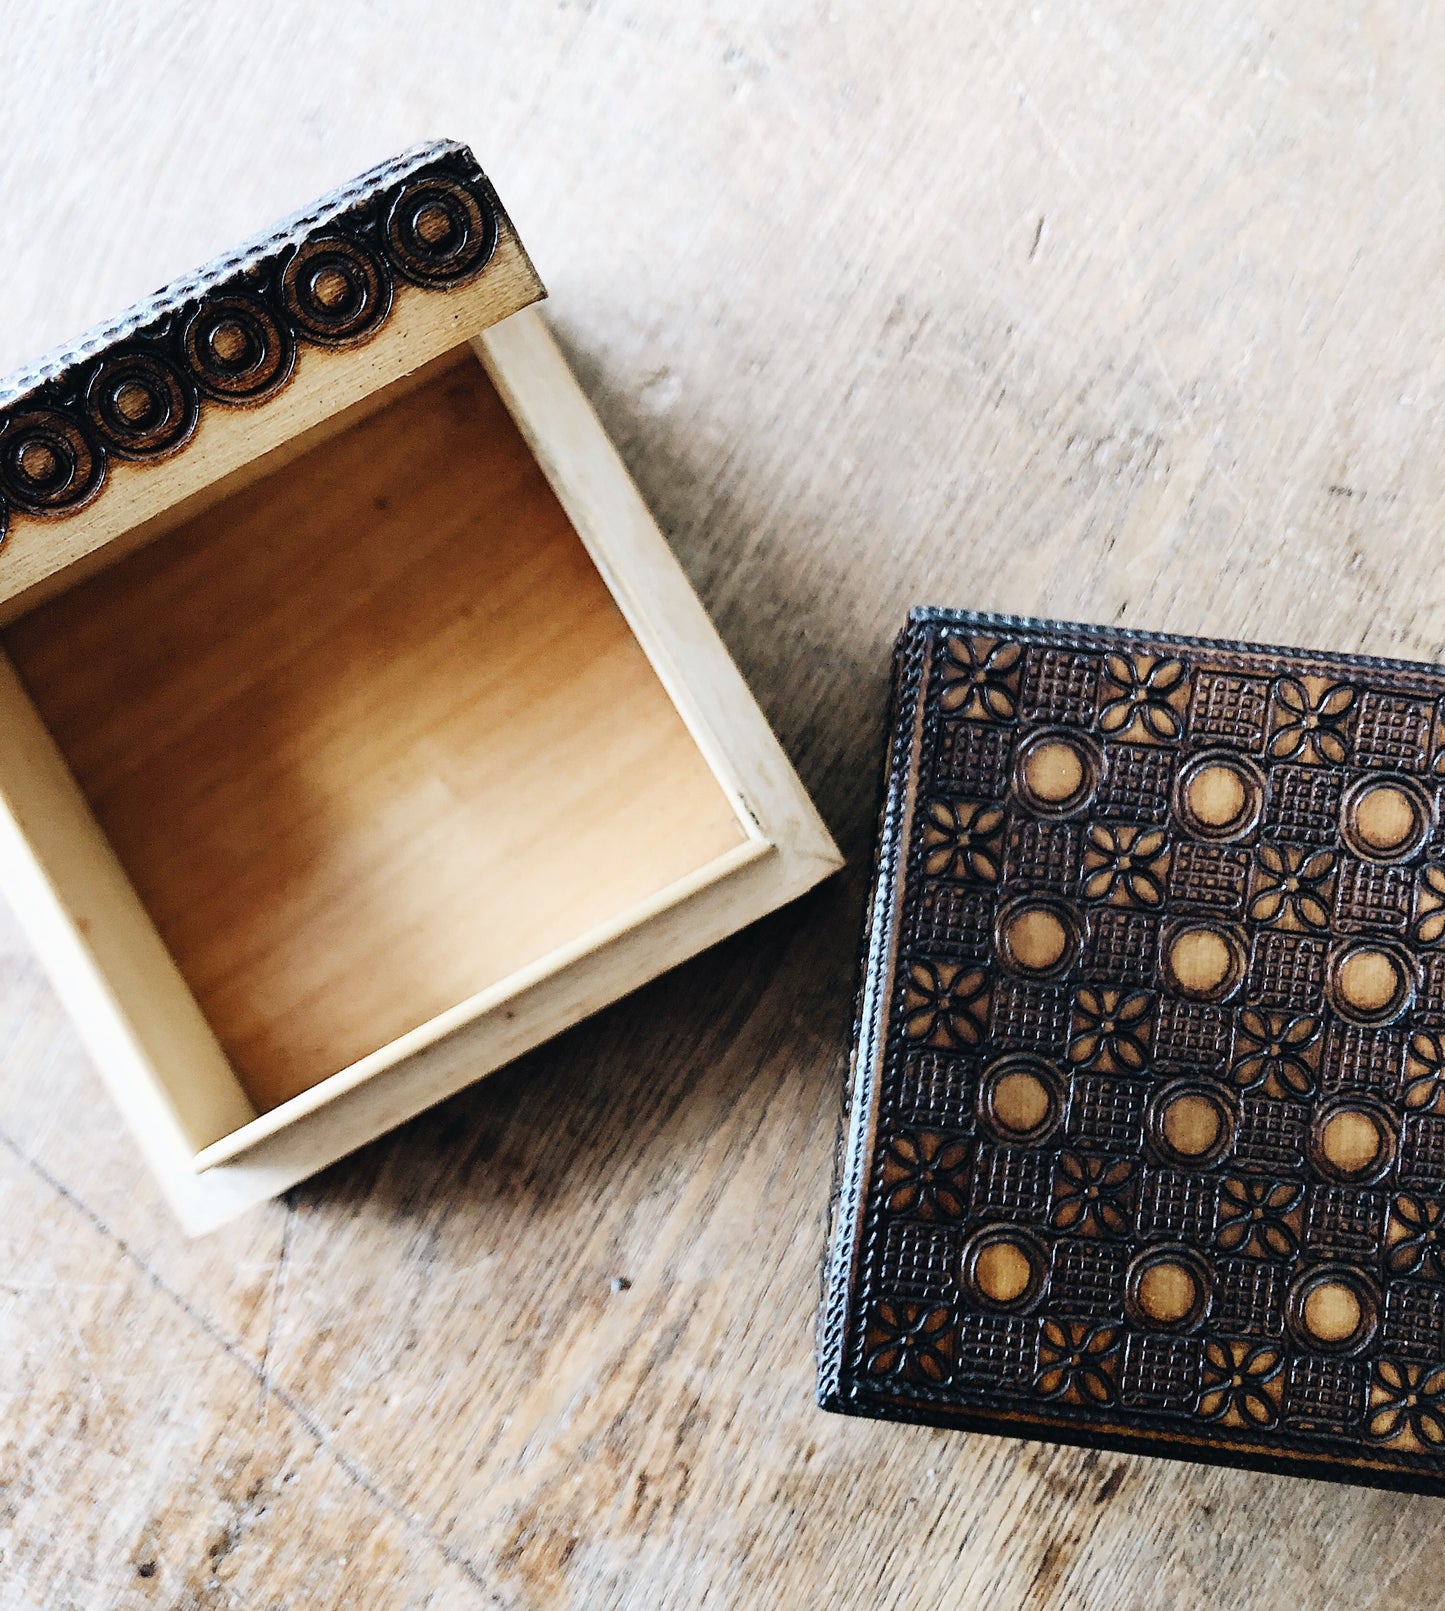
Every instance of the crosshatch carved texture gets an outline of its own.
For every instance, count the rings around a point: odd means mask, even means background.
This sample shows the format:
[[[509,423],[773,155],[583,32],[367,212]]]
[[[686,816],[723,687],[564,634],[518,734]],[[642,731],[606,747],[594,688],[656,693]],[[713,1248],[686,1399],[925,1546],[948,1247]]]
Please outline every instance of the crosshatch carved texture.
[[[379,166],[188,277],[171,283],[118,317],[0,382],[0,541],[12,512],[61,519],[87,506],[103,491],[109,459],[152,464],[187,448],[210,407],[258,406],[280,393],[307,349],[360,345],[377,334],[391,313],[397,283],[441,291],[467,283],[487,268],[506,220],[497,196],[468,148],[451,142],[430,142]]]
[[[849,1124],[820,1337],[820,1401],[829,1408],[1445,1493],[1445,952],[1443,668],[943,611],[917,611],[900,641],[878,880],[862,987]]]

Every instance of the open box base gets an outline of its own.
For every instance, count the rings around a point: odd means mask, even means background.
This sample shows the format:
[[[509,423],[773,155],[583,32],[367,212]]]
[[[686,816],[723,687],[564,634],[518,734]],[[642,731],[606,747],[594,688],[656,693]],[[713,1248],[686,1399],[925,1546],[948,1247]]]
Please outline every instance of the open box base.
[[[11,623],[1,723],[14,738],[0,783],[10,813],[0,850],[10,889],[188,1226],[198,1231],[299,1179],[818,881],[838,860],[829,838],[537,315],[525,312],[446,355],[305,454]]]

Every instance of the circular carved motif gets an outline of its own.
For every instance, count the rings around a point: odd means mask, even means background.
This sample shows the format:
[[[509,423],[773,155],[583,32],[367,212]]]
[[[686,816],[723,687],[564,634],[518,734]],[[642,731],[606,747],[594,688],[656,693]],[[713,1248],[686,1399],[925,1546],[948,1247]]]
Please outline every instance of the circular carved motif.
[[[1315,1113],[1311,1127],[1310,1146],[1312,1161],[1324,1176],[1349,1184],[1365,1183],[1376,1179],[1386,1171],[1393,1159],[1396,1141],[1396,1127],[1391,1115],[1384,1105],[1364,1098],[1351,1098],[1323,1107]]]
[[[1185,921],[1171,926],[1165,933],[1162,953],[1165,972],[1171,985],[1182,995],[1194,1000],[1217,1002],[1227,999],[1239,986],[1245,968],[1245,950],[1241,939],[1231,930],[1197,922]]]
[[[1304,1346],[1315,1352],[1348,1354],[1360,1351],[1372,1340],[1378,1326],[1380,1303],[1377,1288],[1365,1273],[1350,1266],[1326,1264],[1315,1267],[1296,1279],[1289,1292],[1285,1316],[1292,1332]]]
[[[1196,1167],[1213,1163],[1224,1155],[1233,1140],[1236,1118],[1231,1098],[1223,1089],[1203,1080],[1184,1079],[1171,1082],[1151,1100],[1148,1116],[1148,1134],[1154,1150],[1167,1162]]]
[[[1063,1109],[1064,1085],[1058,1073],[1042,1059],[1024,1054],[1004,1058],[989,1067],[980,1080],[977,1098],[977,1114],[980,1125],[1007,1144],[1035,1144],[1043,1140],[1057,1127]]]
[[[1015,974],[1031,979],[1056,978],[1068,971],[1078,956],[1080,941],[1078,920],[1067,905],[1044,899],[1025,899],[1009,905],[1000,913],[998,921],[998,941],[1000,960]]]
[[[1085,805],[1096,789],[1099,773],[1099,762],[1096,752],[1078,735],[1063,731],[1046,731],[1033,734],[1019,749],[1014,768],[1015,787],[1022,800],[1038,813],[1051,816],[1068,816]]]
[[[961,1269],[965,1288],[989,1307],[1014,1312],[1027,1309],[1037,1300],[1043,1289],[1047,1267],[1045,1251],[1038,1239],[1027,1231],[1013,1226],[994,1226],[982,1230],[970,1239],[963,1252]]]
[[[1193,1330],[1208,1312],[1212,1294],[1211,1272],[1203,1259],[1191,1249],[1180,1245],[1153,1247],[1140,1254],[1130,1265],[1126,1280],[1126,1305],[1135,1321],[1149,1329],[1182,1332]]]
[[[1352,851],[1370,861],[1383,862],[1401,861],[1414,853],[1427,836],[1431,822],[1430,803],[1418,785],[1404,778],[1363,779],[1347,792],[1342,805],[1341,832]]]
[[[1257,767],[1245,758],[1228,751],[1208,751],[1193,758],[1181,769],[1175,788],[1175,811],[1195,836],[1213,840],[1230,840],[1246,834],[1258,821],[1264,799],[1264,780]]]
[[[152,322],[177,320],[176,351],[153,340],[133,317],[116,322],[108,350],[86,345],[66,356],[63,370],[48,371],[43,390],[13,402],[9,416],[0,413],[0,541],[4,540],[11,508],[27,514],[62,516],[82,507],[103,488],[110,457],[145,462],[184,448],[195,434],[201,397],[229,404],[261,402],[285,386],[294,368],[298,338],[328,346],[360,341],[374,334],[389,316],[397,273],[423,287],[463,284],[486,268],[498,244],[502,216],[483,175],[448,155],[445,172],[422,172],[334,207],[329,198],[307,222],[316,236],[276,236],[265,254],[252,256],[243,274],[236,256],[199,273],[196,284],[223,285],[196,300],[151,301]]]
[[[88,501],[100,487],[105,475],[105,456],[76,421],[59,411],[44,408],[27,410],[11,417],[0,430],[0,485],[10,505],[36,515],[68,513]]]
[[[281,291],[286,310],[300,331],[313,341],[327,345],[342,345],[369,337],[385,320],[392,303],[392,284],[385,263],[375,251],[363,242],[344,236],[326,236],[304,242],[288,262],[281,276]]]
[[[497,219],[490,201],[459,180],[438,174],[404,183],[387,210],[385,226],[386,244],[397,269],[407,278],[425,287],[452,286],[478,273],[490,259],[497,241]]]
[[[155,351],[135,350],[105,357],[94,370],[85,391],[85,406],[89,423],[109,451],[126,458],[143,459],[164,455],[184,445],[194,430],[198,415],[198,400],[193,386],[171,361]]]
[[[255,402],[274,393],[289,379],[295,356],[294,337],[258,296],[242,293],[230,293],[207,299],[188,321],[182,339],[187,362],[200,387],[217,400],[229,403]]]
[[[1388,943],[1362,942],[1343,947],[1331,957],[1327,985],[1332,1005],[1346,1020],[1363,1025],[1376,1025],[1390,1022],[1402,1013],[1413,997],[1416,982],[1413,964],[1404,951]]]

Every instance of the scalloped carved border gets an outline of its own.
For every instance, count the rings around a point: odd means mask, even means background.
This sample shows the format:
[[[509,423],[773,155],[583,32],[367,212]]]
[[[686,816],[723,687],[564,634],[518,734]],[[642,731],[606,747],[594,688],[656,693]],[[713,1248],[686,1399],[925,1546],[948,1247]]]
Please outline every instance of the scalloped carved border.
[[[195,438],[209,409],[260,406],[282,392],[309,347],[332,349],[364,344],[386,325],[399,283],[443,293],[475,280],[490,263],[506,219],[495,192],[467,146],[436,141],[413,149],[367,173],[190,276],[172,283],[121,315],[0,383],[0,542],[13,512],[52,519],[68,517],[89,506],[104,490],[111,462],[159,463],[184,450]]]

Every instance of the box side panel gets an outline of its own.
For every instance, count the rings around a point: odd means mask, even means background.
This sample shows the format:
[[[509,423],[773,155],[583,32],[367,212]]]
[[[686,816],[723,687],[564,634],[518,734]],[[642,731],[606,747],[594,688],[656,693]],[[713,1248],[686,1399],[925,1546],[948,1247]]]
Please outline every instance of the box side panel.
[[[226,1059],[6,658],[0,655],[0,879],[139,1140],[169,1168],[187,1168],[195,1151],[255,1117]]]
[[[795,871],[790,874],[777,853],[768,852],[546,979],[410,1059],[371,1078],[229,1162],[165,1182],[191,1234],[201,1234],[312,1175],[782,905],[798,894]]]
[[[539,314],[529,312],[483,334],[473,343],[578,533],[705,757],[751,830],[774,846],[794,874],[798,893],[842,865],[837,847]]]
[[[578,964],[643,927],[658,914],[684,902],[708,885],[727,880],[753,860],[776,857],[770,846],[751,838],[612,921],[507,976],[476,996],[463,1001],[395,1041],[277,1107],[264,1111],[257,1119],[204,1150],[194,1161],[199,1172],[234,1158],[375,1077],[527,993],[543,981]]]

